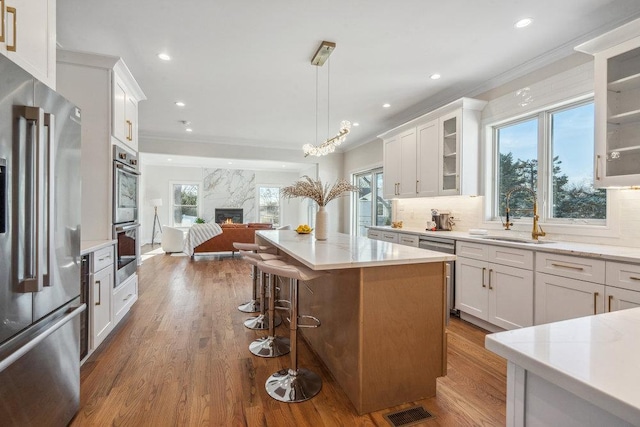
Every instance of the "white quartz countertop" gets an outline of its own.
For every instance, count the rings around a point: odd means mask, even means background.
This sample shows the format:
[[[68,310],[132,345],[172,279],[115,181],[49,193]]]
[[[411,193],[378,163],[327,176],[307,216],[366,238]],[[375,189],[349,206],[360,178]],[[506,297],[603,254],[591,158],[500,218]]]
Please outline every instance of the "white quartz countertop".
[[[82,240],[81,245],[81,255],[85,255],[91,253],[108,246],[115,244],[118,240]]]
[[[392,265],[412,264],[451,261],[455,260],[455,256],[437,252],[361,237],[338,233],[330,233],[326,241],[317,241],[313,234],[299,234],[292,230],[260,230],[255,233],[274,246],[288,254],[303,264],[315,270],[327,270]]]
[[[488,335],[485,342],[486,348],[518,365],[629,422],[633,425],[640,425],[640,308],[630,309],[558,322]]]
[[[529,249],[534,251],[603,259],[622,262],[636,263],[640,262],[640,248],[608,245],[552,241],[543,244],[512,242],[492,240],[488,240],[483,236],[471,235],[467,232],[455,231],[427,231],[419,229],[407,228],[395,229],[388,226],[372,226],[368,228],[380,230],[424,236],[429,236],[459,240],[518,248]],[[495,232],[489,231],[489,236],[510,236],[509,232]],[[520,237],[519,235],[513,234],[514,237]]]

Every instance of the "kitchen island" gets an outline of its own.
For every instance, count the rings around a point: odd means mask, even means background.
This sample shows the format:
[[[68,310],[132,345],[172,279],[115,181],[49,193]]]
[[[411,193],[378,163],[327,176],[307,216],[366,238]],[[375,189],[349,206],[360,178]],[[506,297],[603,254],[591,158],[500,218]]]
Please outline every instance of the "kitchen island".
[[[487,335],[485,347],[508,360],[507,375],[507,426],[558,426],[569,427],[602,426],[615,427],[640,425],[640,326],[640,307]]]
[[[445,297],[446,262],[454,260],[456,256],[356,236],[334,233],[325,241],[317,241],[312,234],[305,235],[289,230],[260,231],[256,232],[256,242],[271,246],[288,262],[327,272],[323,276],[312,281],[301,283],[299,293],[299,313],[317,316],[323,324],[317,329],[302,329],[301,333],[312,349],[331,372],[351,401],[358,413],[362,414],[436,395],[436,378],[446,374]],[[281,286],[282,292],[288,287]]]

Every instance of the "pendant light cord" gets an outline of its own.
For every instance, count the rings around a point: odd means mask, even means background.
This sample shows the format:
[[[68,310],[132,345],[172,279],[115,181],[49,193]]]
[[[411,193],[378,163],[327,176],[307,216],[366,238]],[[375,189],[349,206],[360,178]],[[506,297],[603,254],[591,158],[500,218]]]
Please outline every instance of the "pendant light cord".
[[[315,136],[315,140],[316,146],[318,143],[318,125],[319,105],[319,80],[318,82],[319,76],[319,67],[316,67],[316,123]]]
[[[330,57],[327,62],[327,71],[328,69],[327,76],[327,134],[326,134],[328,139],[330,134],[329,135],[330,129],[329,131],[330,123],[330,64],[331,62]]]

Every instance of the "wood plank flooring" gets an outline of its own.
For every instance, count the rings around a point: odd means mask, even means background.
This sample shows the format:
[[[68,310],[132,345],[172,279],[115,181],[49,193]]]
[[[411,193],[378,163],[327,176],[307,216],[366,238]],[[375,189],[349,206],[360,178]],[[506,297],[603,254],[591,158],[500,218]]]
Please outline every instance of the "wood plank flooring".
[[[439,379],[435,397],[358,417],[346,396],[326,369],[313,355],[302,339],[299,348],[299,364],[317,372],[323,378],[323,387],[319,395],[309,401],[296,404],[284,404],[269,398],[264,389],[264,383],[270,374],[288,365],[289,356],[273,359],[256,358],[248,350],[248,344],[263,333],[246,329],[242,322],[247,316],[235,308],[250,296],[249,267],[237,256],[198,257],[194,262],[188,258],[160,254],[145,260],[139,271],[139,299],[127,316],[81,368],[81,407],[71,426],[320,426],[389,426],[383,414],[417,404],[422,405],[436,417],[419,425],[428,426],[499,426],[505,423],[506,361],[484,349],[485,332],[457,319],[452,319],[448,329],[448,376]],[[282,325],[277,331],[286,336],[287,331]]]

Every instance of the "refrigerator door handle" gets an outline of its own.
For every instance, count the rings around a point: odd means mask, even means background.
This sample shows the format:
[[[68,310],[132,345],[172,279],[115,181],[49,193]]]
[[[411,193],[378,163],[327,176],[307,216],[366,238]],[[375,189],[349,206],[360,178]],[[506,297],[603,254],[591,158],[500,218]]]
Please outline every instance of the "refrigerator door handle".
[[[4,359],[0,360],[0,373],[7,368],[21,357],[26,354],[34,348],[40,343],[86,309],[86,304],[84,302],[79,306],[70,308],[65,315],[39,335],[34,338]]]
[[[41,269],[43,261],[42,234],[44,226],[43,216],[44,208],[43,179],[42,173],[44,158],[42,146],[44,127],[44,112],[40,107],[24,107],[23,117],[35,127],[35,137],[31,149],[31,158],[27,160],[30,173],[25,173],[25,192],[30,193],[25,196],[25,201],[28,202],[29,208],[25,210],[25,252],[19,251],[19,263],[24,269],[22,278],[19,277],[20,289],[24,293],[41,291],[43,287],[43,279]]]
[[[44,125],[47,129],[46,136],[46,141],[43,145],[44,157],[43,173],[44,205],[44,230],[43,234],[44,238],[44,258],[45,264],[42,270],[43,286],[52,286],[51,270],[51,266],[53,246],[52,244],[54,231],[53,220],[54,213],[52,200],[54,195],[51,192],[53,187],[52,184],[55,178],[53,157],[53,153],[55,129],[55,115],[48,113],[44,113]]]

